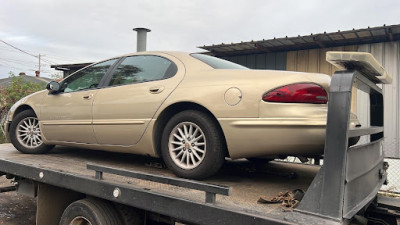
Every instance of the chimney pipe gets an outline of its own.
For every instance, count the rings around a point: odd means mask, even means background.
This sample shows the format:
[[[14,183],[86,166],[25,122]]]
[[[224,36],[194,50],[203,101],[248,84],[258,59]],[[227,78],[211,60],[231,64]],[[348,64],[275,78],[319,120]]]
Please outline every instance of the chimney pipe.
[[[151,32],[151,30],[146,28],[134,28],[133,30],[137,32],[137,52],[139,52],[146,51],[147,39],[147,32]]]

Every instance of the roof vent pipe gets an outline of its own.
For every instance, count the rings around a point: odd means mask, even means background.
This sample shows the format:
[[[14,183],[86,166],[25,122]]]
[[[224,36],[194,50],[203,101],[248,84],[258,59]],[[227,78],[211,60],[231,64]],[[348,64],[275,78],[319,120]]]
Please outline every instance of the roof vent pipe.
[[[137,52],[139,52],[146,51],[147,39],[147,32],[151,32],[151,30],[146,28],[134,28],[133,30],[137,32]]]

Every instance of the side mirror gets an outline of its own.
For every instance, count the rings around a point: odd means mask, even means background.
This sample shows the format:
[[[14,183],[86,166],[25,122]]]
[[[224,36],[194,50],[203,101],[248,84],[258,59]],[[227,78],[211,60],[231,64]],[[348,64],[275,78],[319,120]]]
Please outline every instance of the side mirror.
[[[59,83],[56,81],[52,81],[48,83],[46,87],[47,90],[49,90],[49,93],[56,93],[60,91],[60,83]]]

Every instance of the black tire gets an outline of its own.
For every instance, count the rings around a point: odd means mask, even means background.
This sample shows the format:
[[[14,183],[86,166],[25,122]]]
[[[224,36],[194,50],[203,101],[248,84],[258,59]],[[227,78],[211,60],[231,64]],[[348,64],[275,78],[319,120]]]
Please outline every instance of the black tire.
[[[162,157],[167,167],[180,177],[192,179],[204,179],[216,173],[220,169],[224,162],[224,154],[225,150],[224,139],[217,125],[209,115],[203,112],[192,110],[185,111],[182,111],[171,118],[166,125],[162,135],[161,146],[161,150]],[[186,140],[189,145],[183,143],[183,145],[188,147],[187,152],[183,146],[183,154],[191,155],[189,158],[197,159],[195,153],[201,158],[196,166],[192,164],[193,168],[183,168],[175,162],[171,155],[176,153],[170,153],[170,141],[170,137],[173,138],[172,132],[177,130],[177,128],[183,124],[197,126],[193,129],[201,128],[199,132],[203,133],[204,139],[199,139],[205,143],[203,147],[197,146],[193,146],[198,140]],[[194,149],[203,148],[204,154]],[[188,159],[194,164],[193,159]],[[192,137],[197,135],[195,133]],[[192,143],[189,141],[195,141]]]
[[[103,225],[123,225],[118,213],[117,212],[112,203],[107,202],[99,199],[86,198],[86,199],[79,200],[72,203],[65,209],[63,213],[59,224],[62,225],[80,224]]]
[[[35,139],[35,141],[39,140],[40,138],[40,142],[35,144],[34,142],[32,146],[30,146],[18,137],[19,134],[21,136],[18,130],[18,126],[24,125],[23,122],[28,119],[36,120],[37,122],[37,117],[33,110],[26,110],[17,114],[14,118],[10,126],[10,138],[11,142],[17,150],[23,153],[30,154],[42,154],[47,152],[51,150],[54,146],[55,145],[48,145],[44,144],[41,140],[41,132],[39,127],[38,125],[36,129],[35,127],[35,132],[40,136],[39,139]]]
[[[360,138],[361,137],[351,137],[353,138],[349,138],[348,141],[348,147],[350,147],[357,144],[359,142]]]

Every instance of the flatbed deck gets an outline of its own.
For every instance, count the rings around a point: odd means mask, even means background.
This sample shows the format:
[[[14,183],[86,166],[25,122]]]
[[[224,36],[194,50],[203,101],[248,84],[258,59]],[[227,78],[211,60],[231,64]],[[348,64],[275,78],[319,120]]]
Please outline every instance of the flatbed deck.
[[[306,191],[311,182],[320,168],[319,166],[278,162],[271,162],[262,168],[257,168],[246,160],[234,161],[228,160],[217,175],[201,182],[232,187],[233,191],[230,196],[217,195],[216,202],[213,207],[226,210],[235,213],[247,214],[250,218],[265,218],[285,222],[281,220],[292,212],[283,212],[281,204],[258,204],[257,200],[264,196],[271,197],[276,196],[281,192],[291,191],[295,189],[301,189]],[[29,155],[20,153],[10,144],[1,144],[0,149],[0,171],[6,172],[40,182],[41,179],[46,179],[46,171],[55,171],[68,177],[75,177],[88,180],[95,180],[95,172],[86,168],[87,164],[97,164],[131,171],[142,172],[171,177],[177,177],[168,170],[163,168],[157,168],[150,165],[157,165],[158,159],[135,155],[114,153],[66,147],[57,147],[47,154],[43,155]],[[120,187],[126,187],[170,197],[194,202],[200,205],[204,204],[204,192],[180,187],[109,174],[105,174],[102,181]],[[44,178],[34,177],[33,171],[45,171]],[[31,172],[19,171],[9,167],[14,165],[18,168]],[[46,183],[58,182],[49,177]],[[59,182],[66,182],[67,178],[60,178]],[[157,202],[151,202],[147,204],[157,204]]]

